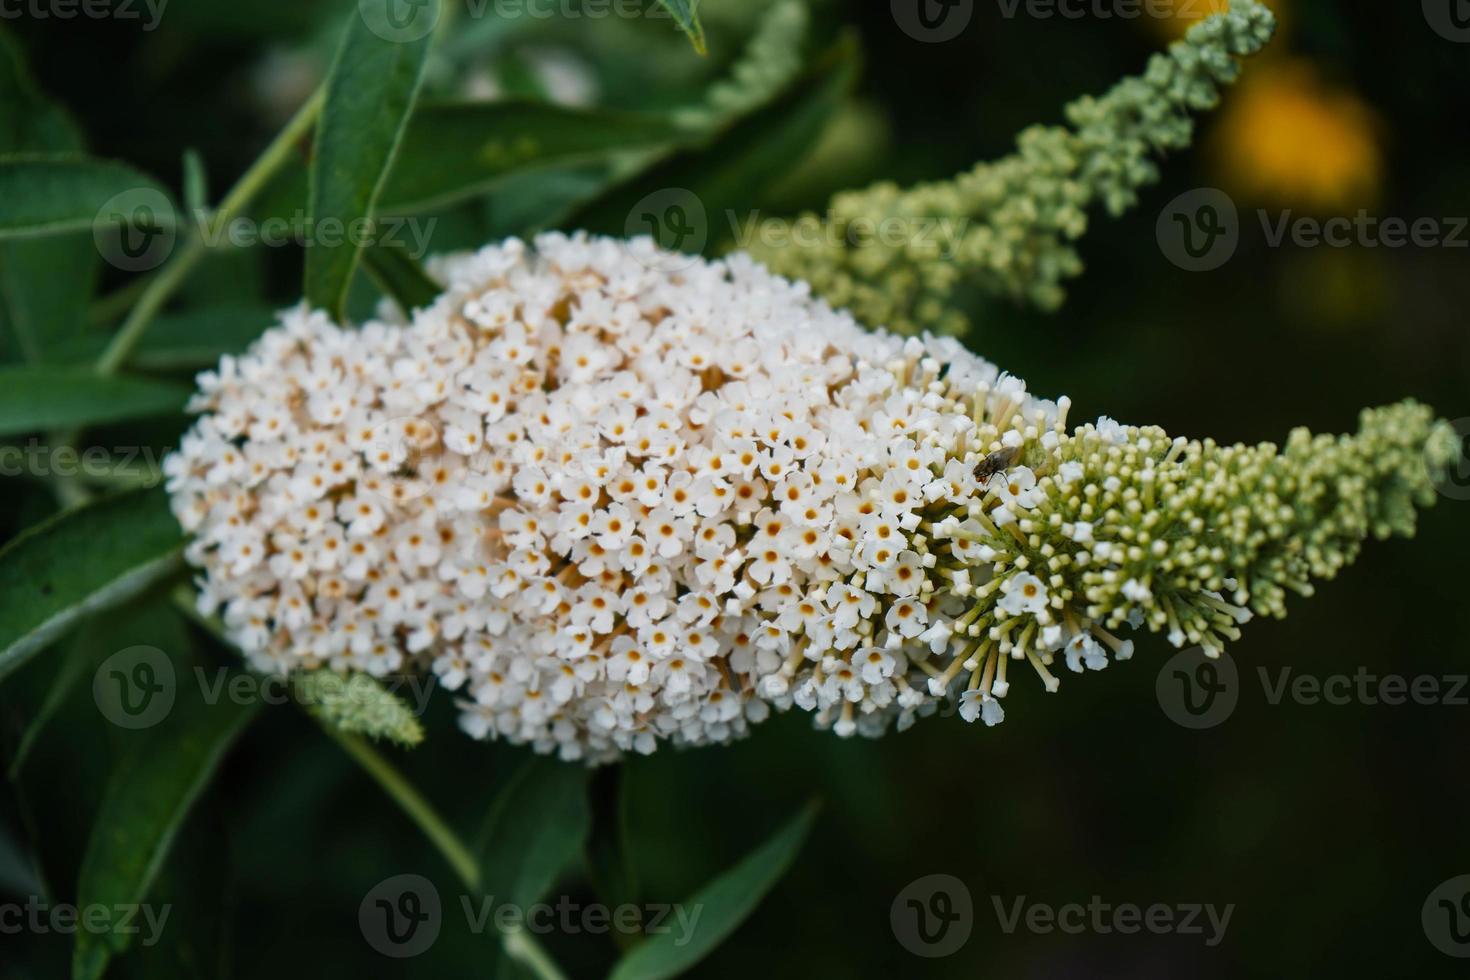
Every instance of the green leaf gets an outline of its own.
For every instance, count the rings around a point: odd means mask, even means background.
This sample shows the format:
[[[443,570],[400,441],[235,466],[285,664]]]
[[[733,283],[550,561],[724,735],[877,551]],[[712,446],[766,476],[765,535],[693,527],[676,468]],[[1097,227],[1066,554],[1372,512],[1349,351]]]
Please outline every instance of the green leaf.
[[[68,154],[23,154],[0,156],[0,240],[41,237],[93,229],[101,211],[115,199],[127,195],[145,195],[166,204],[170,201],[161,186],[139,171],[123,163]],[[171,207],[156,209],[153,218],[161,225],[170,225],[177,219]]]
[[[56,653],[60,663],[49,685],[44,699],[29,720],[12,756],[7,771],[7,778],[13,782],[17,779],[39,737],[70,695],[89,667],[95,666],[92,655],[79,634],[70,638]]]
[[[703,56],[707,53],[704,29],[699,19],[697,11],[699,0],[659,0],[660,4],[671,14],[680,28],[690,39],[696,52]]]
[[[49,238],[0,242],[0,356],[34,361],[50,359],[56,348],[81,335],[87,326],[87,306],[94,289],[101,258],[90,233],[77,233]],[[0,24],[0,154],[53,153],[80,155],[84,148],[82,135],[67,113],[37,90],[18,48]]]
[[[668,932],[652,936],[621,959],[610,975],[610,980],[658,980],[679,975],[692,967],[714,949],[746,919],[789,867],[807,837],[816,816],[816,804],[810,804],[767,841],[683,903],[688,909],[700,911],[691,936]]]
[[[580,855],[591,828],[587,794],[589,771],[584,767],[538,756],[527,763],[503,788],[492,805],[480,837],[482,893],[494,896],[498,904],[509,904],[524,909],[544,897],[568,866]]]
[[[385,189],[380,210],[385,213],[414,214],[478,196],[510,175],[604,157],[613,152],[689,140],[691,131],[661,117],[603,109],[569,107],[530,101],[425,103],[416,110]]]
[[[61,107],[44,97],[33,81],[19,47],[5,28],[0,24],[0,153],[9,154],[28,152],[80,152],[82,148],[81,135],[72,119]]]
[[[155,490],[129,492],[60,514],[16,537],[0,550],[0,680],[60,636],[83,616],[119,605],[182,568],[182,538],[163,493]]]
[[[310,175],[309,212],[312,217],[313,245],[307,251],[304,291],[309,302],[341,319],[352,277],[361,256],[361,230],[372,215],[401,141],[422,79],[432,38],[432,30],[415,39],[395,40],[385,36],[394,34],[379,24],[376,31],[361,11],[354,11],[326,84],[326,100],[316,134]],[[419,16],[439,17],[439,0],[430,0]]]
[[[210,781],[227,749],[260,707],[256,698],[242,704],[227,698],[208,703],[200,685],[181,684],[171,713],[159,725],[131,734],[105,791],[82,863],[77,893],[78,906],[86,908],[94,905],[111,908],[143,902],[190,808]],[[95,980],[102,975],[110,958],[126,949],[131,936],[120,931],[101,935],[79,929],[73,957],[73,980]]]
[[[587,862],[590,879],[598,896],[604,904],[611,908],[638,903],[639,887],[628,839],[628,792],[627,769],[622,765],[608,765],[599,768],[593,773],[589,795],[592,809],[592,829],[587,848]],[[619,930],[613,932],[613,941],[623,950],[636,944],[638,937]]]
[[[163,314],[157,317],[128,360],[129,367],[141,371],[162,372],[200,369],[215,366],[223,355],[240,353],[277,321],[277,311],[270,306],[246,304],[218,305]],[[101,355],[109,338],[102,335],[91,335],[69,345],[63,351],[68,361],[76,363],[92,363]]]
[[[181,412],[190,394],[188,386],[159,380],[122,376],[100,376],[87,367],[37,366],[26,367],[0,367],[0,438],[42,430],[79,427],[102,422],[109,423]]]
[[[267,306],[221,306],[161,315],[155,320],[129,360],[131,366],[140,370],[158,371],[201,368],[215,365],[224,354],[238,354],[277,321],[276,311]]]
[[[383,292],[394,300],[407,317],[415,310],[431,304],[445,288],[433,279],[403,248],[385,245],[377,245],[367,249],[364,254],[365,269]]]
[[[856,76],[857,58],[856,45],[850,39],[839,42],[781,92],[771,103],[727,126],[704,145],[679,152],[592,200],[569,219],[569,225],[604,234],[625,235],[633,228],[647,234],[650,228],[634,223],[635,209],[646,202],[676,201],[687,213],[691,195],[703,210],[703,224],[695,217],[696,244],[707,240],[710,247],[735,234],[735,220],[743,220],[766,186],[790,170],[813,145],[841,104]],[[672,247],[687,248],[689,225],[681,221],[679,241],[664,243]]]
[[[184,200],[185,209],[190,214],[196,214],[208,210],[208,185],[207,176],[202,158],[197,150],[190,148],[185,151],[182,161]]]

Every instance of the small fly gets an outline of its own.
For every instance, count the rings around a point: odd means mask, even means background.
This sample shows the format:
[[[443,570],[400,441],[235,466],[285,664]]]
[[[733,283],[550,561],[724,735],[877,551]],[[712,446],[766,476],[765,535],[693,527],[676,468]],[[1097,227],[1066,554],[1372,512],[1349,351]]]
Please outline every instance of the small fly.
[[[1008,447],[989,454],[977,465],[974,471],[975,478],[986,486],[992,478],[1012,465],[1020,454],[1020,447]]]

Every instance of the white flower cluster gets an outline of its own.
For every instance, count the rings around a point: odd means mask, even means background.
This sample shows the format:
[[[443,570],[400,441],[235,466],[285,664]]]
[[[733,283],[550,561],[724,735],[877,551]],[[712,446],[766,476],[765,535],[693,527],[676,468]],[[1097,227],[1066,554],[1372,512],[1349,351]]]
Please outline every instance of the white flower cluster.
[[[1012,462],[1024,448],[1058,440],[1066,412],[948,339],[907,339],[870,331],[745,257],[674,262],[651,242],[545,235],[530,246],[514,240],[432,266],[447,291],[405,324],[385,319],[347,330],[304,308],[292,309],[245,354],[202,376],[194,408],[205,413],[165,466],[176,515],[193,538],[187,557],[205,572],[200,596],[257,668],[276,672],[327,668],[381,676],[430,663],[443,686],[461,691],[462,727],[474,737],[498,737],[593,761],[658,744],[725,742],[775,708],[802,707],[839,733],[876,733],[958,693],[963,717],[999,721],[1007,660],[1025,658],[1054,686],[1046,667],[1059,652],[1072,669],[1099,668],[1132,648],[1076,616],[1025,563],[989,545],[1039,503],[1036,473]],[[1065,533],[1084,546],[1091,529],[1079,521]]]

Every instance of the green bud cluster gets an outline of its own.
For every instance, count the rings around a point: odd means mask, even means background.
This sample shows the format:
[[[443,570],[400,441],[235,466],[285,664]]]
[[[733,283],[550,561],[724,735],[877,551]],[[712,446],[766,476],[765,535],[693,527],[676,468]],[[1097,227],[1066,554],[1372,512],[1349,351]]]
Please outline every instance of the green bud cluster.
[[[1024,571],[1043,581],[1053,610],[1106,629],[1132,625],[1167,634],[1175,646],[1200,645],[1213,654],[1239,635],[1237,626],[1254,615],[1284,617],[1287,594],[1312,595],[1314,579],[1330,579],[1357,558],[1365,538],[1414,535],[1417,509],[1434,504],[1436,481],[1460,454],[1455,431],[1423,405],[1408,401],[1362,412],[1357,434],[1334,436],[1294,430],[1283,445],[1220,445],[1211,440],[1170,439],[1162,429],[1086,425],[1065,436],[1058,427],[1045,438],[1029,444],[1020,458],[1036,473],[1040,499],[1013,522],[991,522],[996,513],[956,512],[954,519],[980,518],[978,532],[965,535],[1001,558],[995,567],[1001,576]],[[986,608],[1001,582],[994,580],[975,594]]]
[[[1158,179],[1155,156],[1190,144],[1194,114],[1217,105],[1221,88],[1237,79],[1240,58],[1261,50],[1274,30],[1274,15],[1256,0],[1236,0],[1229,11],[1200,21],[1165,52],[1152,57],[1142,75],[1125,79],[1101,97],[1080,99],[1066,107],[1067,126],[1034,126],[1020,134],[1015,153],[945,181],[902,189],[889,182],[834,197],[827,215],[803,214],[778,246],[749,233],[740,245],[781,275],[806,281],[832,305],[850,309],[861,322],[905,333],[960,333],[968,323],[950,300],[962,284],[1050,310],[1059,307],[1065,296],[1061,283],[1083,269],[1074,244],[1087,230],[1087,209],[1098,204],[1115,217],[1136,203],[1138,189]]]
[[[405,747],[417,746],[424,739],[424,732],[418,719],[403,701],[368,675],[358,673],[342,675],[330,670],[318,670],[299,673],[292,678],[294,697],[315,717],[337,731],[387,740]]]

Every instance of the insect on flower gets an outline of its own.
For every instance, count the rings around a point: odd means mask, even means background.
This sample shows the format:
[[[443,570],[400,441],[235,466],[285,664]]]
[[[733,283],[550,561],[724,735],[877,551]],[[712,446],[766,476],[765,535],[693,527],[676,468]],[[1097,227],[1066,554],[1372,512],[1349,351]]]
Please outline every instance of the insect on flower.
[[[988,485],[992,478],[1001,473],[1015,463],[1020,453],[1020,447],[1007,447],[989,454],[977,465],[974,471],[974,478],[983,485]]]

